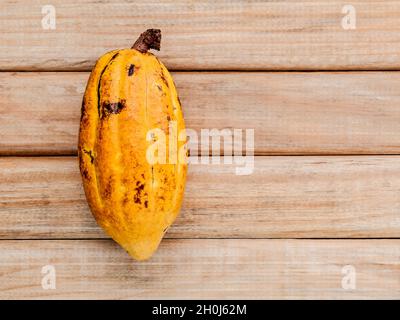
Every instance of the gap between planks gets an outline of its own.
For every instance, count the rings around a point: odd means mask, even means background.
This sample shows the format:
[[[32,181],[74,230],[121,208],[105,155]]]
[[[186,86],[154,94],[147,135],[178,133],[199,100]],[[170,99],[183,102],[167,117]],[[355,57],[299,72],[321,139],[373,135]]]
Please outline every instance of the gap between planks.
[[[400,240],[400,237],[377,237],[365,238],[360,237],[350,238],[338,238],[308,237],[310,238],[304,237],[295,238],[273,237],[248,238],[244,237],[234,238],[227,237],[215,238],[211,237],[207,238],[197,238],[193,237],[183,238],[176,237],[172,238],[164,237],[162,241],[188,241],[192,240],[196,241],[209,240],[221,241],[232,240],[241,240],[252,241],[267,240],[298,241],[339,241],[366,241],[373,240],[371,241],[379,240],[386,241],[396,240]],[[0,243],[2,241],[24,241],[28,242],[33,241],[37,242],[38,241],[94,241],[111,242],[116,243],[113,239],[109,238],[102,238],[97,238],[36,238],[14,238],[0,239]]]
[[[283,69],[274,70],[256,69],[172,69],[168,68],[169,72],[190,73],[258,73],[339,73],[352,73],[356,72],[359,73],[382,72],[392,73],[400,72],[400,68],[381,69],[377,68],[365,69],[311,69],[312,70],[304,69],[295,69],[291,70]],[[0,73],[47,73],[89,73],[93,70],[94,65],[90,67],[85,69],[70,70],[56,69],[0,69]]]
[[[281,154],[277,153],[276,154],[270,153],[255,153],[253,157],[327,157],[325,156],[334,157],[358,157],[381,156],[399,156],[400,153],[387,154],[385,153],[379,153],[349,154],[331,153],[333,154],[325,153],[298,154],[296,153]],[[77,153],[65,154],[36,154],[32,154],[26,153],[28,154],[1,154],[0,159],[3,158],[54,158],[61,157],[59,158],[72,157],[77,157]],[[220,154],[222,158],[225,154]],[[242,155],[246,155],[243,152]],[[208,156],[211,157],[211,155]]]

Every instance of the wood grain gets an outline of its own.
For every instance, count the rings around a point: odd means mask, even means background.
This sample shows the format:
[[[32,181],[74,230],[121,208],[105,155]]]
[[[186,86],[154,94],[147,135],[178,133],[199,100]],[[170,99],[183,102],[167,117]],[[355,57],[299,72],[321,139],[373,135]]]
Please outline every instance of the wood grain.
[[[347,237],[388,238],[400,236],[400,156],[318,157],[275,157],[255,157],[255,166],[253,174],[245,176],[235,176],[235,165],[191,165],[181,215],[167,233],[168,238],[342,238]],[[81,186],[81,181],[76,158],[69,157],[63,158],[0,158],[0,239],[102,238],[107,236],[97,226],[88,209]]]
[[[2,0],[0,6],[0,219],[0,299],[82,298],[145,299],[400,299],[400,73],[400,50],[400,1],[353,0],[357,21],[356,30],[344,30],[342,24],[344,2],[336,0],[276,1],[199,1],[51,0],[57,14],[56,30],[43,30],[42,0]],[[111,49],[129,47],[145,28],[162,28],[163,36],[160,58],[173,72],[183,105],[187,127],[199,133],[201,129],[255,129],[255,165],[253,174],[242,176],[234,174],[238,165],[216,164],[190,165],[185,198],[181,215],[168,232],[155,256],[145,263],[136,263],[97,226],[87,207],[75,158],[81,101],[88,75],[97,58]],[[42,290],[42,268],[45,264],[56,267],[56,290]],[[348,264],[356,270],[356,289],[346,290],[342,287],[343,269]],[[269,72],[265,71],[331,71],[327,72]],[[48,157],[54,155],[68,155],[73,157]]]
[[[347,15],[342,12],[345,2],[336,0],[280,1],[183,1],[168,0],[158,1],[142,1],[52,0],[51,4],[55,7],[57,16],[55,30],[42,29],[42,6],[47,4],[40,0],[2,0],[0,7],[0,40],[2,47],[0,54],[0,70],[89,70],[100,55],[114,48],[130,47],[141,31],[151,27],[161,28],[163,32],[162,49],[160,55],[169,68],[183,70],[203,69],[236,70],[299,70],[400,69],[400,1],[351,0],[356,12],[356,30],[345,30],[342,26],[342,19]]]
[[[201,129],[254,129],[256,154],[397,154],[400,150],[399,124],[400,120],[400,74],[395,72],[295,73],[277,73],[197,72],[191,73],[179,72],[174,74],[183,105],[187,127],[196,131],[200,137]],[[75,155],[76,151],[81,102],[88,73],[0,73],[0,155]]]
[[[110,240],[62,241],[0,241],[0,298],[5,299],[39,298],[58,299],[64,298],[127,299],[215,299],[292,299],[296,298],[319,299],[400,299],[400,240],[238,240],[226,239],[214,240],[191,240],[165,240],[154,257],[149,261],[142,263],[134,262],[126,253]],[[56,290],[43,290],[41,284],[43,275],[41,271],[44,265],[54,265],[56,272]],[[342,289],[343,267],[348,265],[354,266],[356,273],[356,289]]]

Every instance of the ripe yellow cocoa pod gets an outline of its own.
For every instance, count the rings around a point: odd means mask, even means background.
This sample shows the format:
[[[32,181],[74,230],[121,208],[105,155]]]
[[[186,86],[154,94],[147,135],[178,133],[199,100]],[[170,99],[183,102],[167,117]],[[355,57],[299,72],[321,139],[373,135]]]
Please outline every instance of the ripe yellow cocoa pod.
[[[89,78],[83,99],[78,148],[79,165],[86,197],[91,211],[99,225],[136,260],[144,260],[150,258],[157,248],[168,227],[173,223],[180,211],[185,186],[187,166],[184,154],[186,139],[184,121],[180,103],[172,77],[164,65],[152,54],[147,50],[160,48],[161,32],[156,29],[149,29],[141,35],[132,48],[112,51],[102,56],[97,62]],[[166,143],[165,152],[162,151],[162,143]]]

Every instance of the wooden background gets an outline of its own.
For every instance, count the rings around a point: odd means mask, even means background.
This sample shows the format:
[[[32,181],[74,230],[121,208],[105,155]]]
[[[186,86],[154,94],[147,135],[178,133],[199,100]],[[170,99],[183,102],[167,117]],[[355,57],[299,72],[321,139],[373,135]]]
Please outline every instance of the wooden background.
[[[136,1],[54,0],[50,1],[2,0],[0,6],[0,193],[0,298],[237,298],[242,299],[299,298],[350,299],[357,298],[400,299],[400,86],[400,19],[400,1],[271,1]],[[156,255],[148,262],[136,263],[98,228],[89,211],[83,195],[76,157],[76,147],[82,95],[91,67],[100,55],[111,49],[130,46],[141,31],[151,27],[161,28],[163,33],[162,48],[159,56],[173,73],[181,98],[188,127],[198,130],[202,128],[253,128],[255,132],[255,169],[252,175],[236,177],[233,165],[190,165],[183,210],[176,224],[171,228]],[[56,30],[42,30],[42,6],[50,2],[57,10]],[[357,15],[356,30],[342,29],[344,4],[354,5]],[[56,267],[56,290],[44,290],[41,285],[45,264]],[[342,288],[343,269],[348,264],[356,269],[356,289]]]

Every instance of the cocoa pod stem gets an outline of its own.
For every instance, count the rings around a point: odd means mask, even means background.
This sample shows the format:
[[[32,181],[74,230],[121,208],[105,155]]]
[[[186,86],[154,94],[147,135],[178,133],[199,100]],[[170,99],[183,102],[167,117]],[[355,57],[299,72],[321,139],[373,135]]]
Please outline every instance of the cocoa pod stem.
[[[158,51],[160,50],[161,34],[161,30],[159,29],[149,29],[147,30],[141,34],[132,47],[132,49],[136,49],[142,53],[146,53],[149,49],[154,49]]]

